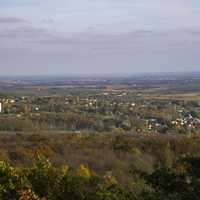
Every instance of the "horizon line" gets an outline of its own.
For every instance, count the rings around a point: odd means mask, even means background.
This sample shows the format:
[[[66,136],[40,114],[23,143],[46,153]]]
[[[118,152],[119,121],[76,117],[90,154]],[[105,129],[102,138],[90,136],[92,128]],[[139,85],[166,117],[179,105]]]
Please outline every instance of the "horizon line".
[[[200,70],[191,70],[193,71],[187,70],[184,70],[180,71],[164,71],[149,72],[151,71],[145,72],[133,72],[121,73],[123,72],[115,73],[77,73],[59,74],[22,74],[16,74],[10,75],[4,74],[6,75],[0,75],[0,78],[25,77],[64,77],[62,78],[67,77],[122,77],[144,75],[153,75],[170,74],[184,74],[188,73],[189,74],[200,73]]]

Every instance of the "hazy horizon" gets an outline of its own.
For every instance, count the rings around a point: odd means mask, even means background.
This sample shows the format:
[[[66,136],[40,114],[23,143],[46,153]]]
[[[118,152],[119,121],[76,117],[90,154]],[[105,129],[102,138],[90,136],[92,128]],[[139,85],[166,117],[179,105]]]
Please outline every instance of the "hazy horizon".
[[[44,1],[34,0],[0,0],[0,64],[1,76],[32,76],[45,75],[53,76],[64,75],[121,74],[155,73],[170,72],[178,72],[176,73],[199,71],[200,61],[200,27],[199,23],[200,17],[200,2],[196,0],[170,0],[166,1],[158,0],[129,0],[125,1],[119,0],[61,0],[57,1],[49,0]]]
[[[0,79],[12,78],[16,79],[15,78],[52,78],[112,78],[135,77],[156,76],[154,77],[170,76],[170,75],[174,76],[197,75],[197,76],[200,75],[200,70],[195,70],[197,71],[173,71],[159,72],[161,71],[153,72],[149,72],[125,73],[72,73],[66,74],[68,73],[60,74],[55,74],[57,73],[51,74],[19,74],[1,75],[0,73]]]

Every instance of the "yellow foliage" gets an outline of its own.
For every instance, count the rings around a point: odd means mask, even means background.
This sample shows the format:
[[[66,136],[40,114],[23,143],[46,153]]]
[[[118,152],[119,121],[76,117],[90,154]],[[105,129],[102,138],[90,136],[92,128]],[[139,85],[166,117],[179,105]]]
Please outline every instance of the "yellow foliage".
[[[61,176],[65,176],[68,172],[70,167],[67,165],[63,165],[60,170],[61,174]]]
[[[111,172],[107,172],[104,176],[105,177],[103,177],[105,181],[108,185],[117,184],[118,183],[114,176],[113,176]]]
[[[116,135],[120,135],[118,136],[123,135],[125,134],[125,132],[123,128],[122,128],[115,128],[114,131],[116,134]]]
[[[30,189],[25,189],[27,190],[23,190],[19,191],[20,198],[18,199],[21,200],[40,200],[40,198]]]
[[[80,165],[76,172],[76,174],[77,176],[90,178],[92,176],[92,172],[89,170],[91,169],[89,169],[85,166],[84,165]]]

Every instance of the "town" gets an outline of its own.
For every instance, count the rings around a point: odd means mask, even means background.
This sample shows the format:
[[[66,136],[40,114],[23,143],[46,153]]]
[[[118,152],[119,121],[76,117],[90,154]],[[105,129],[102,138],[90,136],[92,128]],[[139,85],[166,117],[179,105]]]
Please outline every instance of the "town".
[[[56,94],[52,94],[52,87],[48,88],[45,82],[46,90],[41,82],[38,86],[32,83],[27,86],[28,90],[38,90],[38,95],[27,94],[24,88],[24,84],[14,83],[25,93],[21,95],[17,94],[12,95],[7,93],[1,94],[0,105],[0,131],[34,131],[35,129],[43,131],[49,130],[72,131],[79,132],[83,131],[106,132],[121,132],[129,134],[135,134],[139,133],[144,134],[198,134],[200,129],[200,99],[197,92],[188,92],[187,94],[181,93],[182,89],[175,91],[170,95],[164,91],[167,89],[163,87],[163,83],[157,82],[150,87],[147,81],[145,90],[145,81],[142,87],[138,84],[136,89],[134,82],[134,88],[130,87],[129,82],[125,84],[118,84],[117,80],[109,85],[105,84],[106,80],[98,80],[91,86],[90,79],[85,81],[90,83],[88,87],[82,87],[78,84],[81,82],[78,78],[78,82],[74,81],[74,84],[70,83],[64,87],[58,83]],[[45,95],[42,95],[39,88],[43,88]],[[154,86],[162,88],[158,93]]]

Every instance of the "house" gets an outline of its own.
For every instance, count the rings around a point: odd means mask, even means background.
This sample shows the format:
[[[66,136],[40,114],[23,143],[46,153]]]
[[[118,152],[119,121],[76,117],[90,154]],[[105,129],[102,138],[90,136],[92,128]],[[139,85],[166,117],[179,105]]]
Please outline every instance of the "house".
[[[200,127],[200,119],[196,118],[193,120],[193,124],[199,127]]]
[[[132,103],[131,106],[134,107],[136,106],[136,103]]]
[[[39,107],[35,107],[35,111],[39,111]]]

